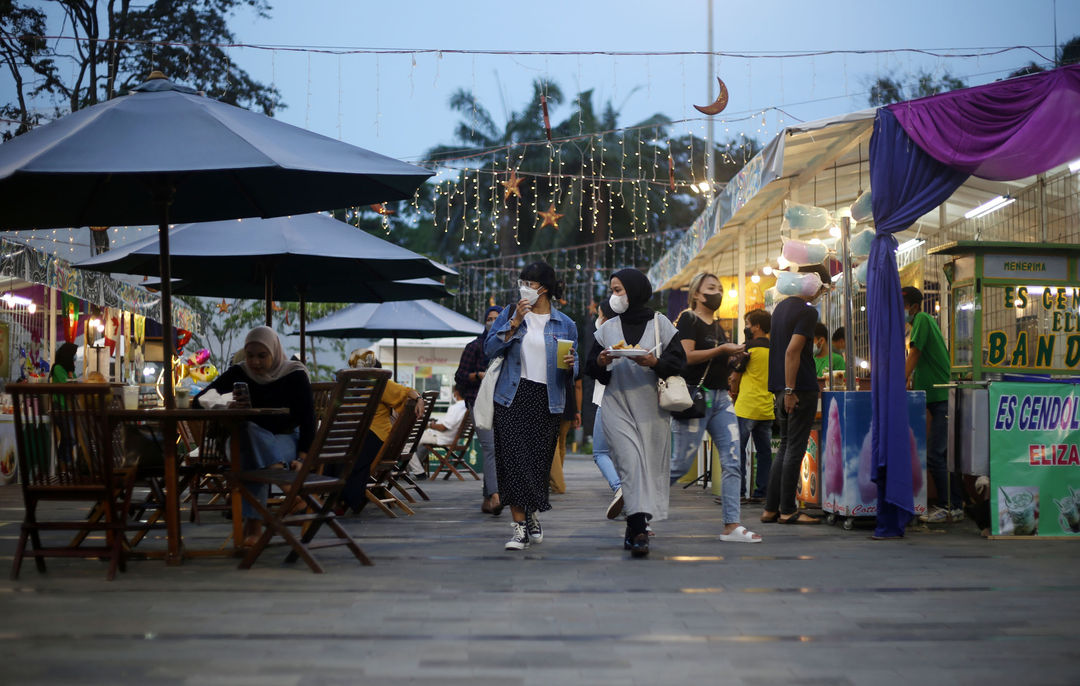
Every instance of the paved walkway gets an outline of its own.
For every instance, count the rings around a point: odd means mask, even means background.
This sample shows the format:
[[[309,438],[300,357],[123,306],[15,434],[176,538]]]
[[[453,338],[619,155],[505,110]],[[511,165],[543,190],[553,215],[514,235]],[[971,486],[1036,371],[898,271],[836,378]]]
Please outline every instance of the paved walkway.
[[[932,531],[914,531],[902,542],[871,542],[867,530],[756,524],[759,507],[744,507],[744,517],[766,540],[756,545],[717,542],[721,510],[701,488],[672,491],[672,519],[658,524],[651,557],[632,561],[620,546],[623,524],[603,518],[609,490],[588,458],[573,458],[567,461],[568,494],[553,497],[554,510],[544,518],[546,541],[521,554],[504,552],[510,512],[495,518],[480,513],[478,482],[430,484],[431,502],[421,504],[415,517],[393,520],[367,509],[362,520],[348,520],[377,566],[362,569],[341,548],[323,552],[328,573],[313,576],[303,564],[282,567],[278,552],[266,553],[253,570],[239,571],[229,559],[198,559],[172,569],[159,562],[136,561],[112,583],[104,581],[104,564],[85,560],[52,560],[46,576],[25,563],[19,582],[0,581],[0,633],[4,648],[0,674],[2,684],[249,684],[255,685],[393,684],[830,684],[1076,684],[1080,679],[1080,642],[1075,631],[1080,613],[1080,545],[1066,542],[986,542],[968,521]],[[0,567],[10,564],[21,513],[18,487],[0,487]],[[220,541],[228,527],[219,522],[187,530],[197,545]]]

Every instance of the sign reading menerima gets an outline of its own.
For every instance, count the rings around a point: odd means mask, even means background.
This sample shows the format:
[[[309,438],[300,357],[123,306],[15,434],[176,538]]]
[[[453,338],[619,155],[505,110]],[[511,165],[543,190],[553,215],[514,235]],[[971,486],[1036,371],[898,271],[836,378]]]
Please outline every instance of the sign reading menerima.
[[[984,258],[984,277],[1008,279],[1037,277],[1046,280],[1066,280],[1068,276],[1068,258],[1064,256],[1045,255],[1033,256],[1024,256],[997,254],[986,254]]]

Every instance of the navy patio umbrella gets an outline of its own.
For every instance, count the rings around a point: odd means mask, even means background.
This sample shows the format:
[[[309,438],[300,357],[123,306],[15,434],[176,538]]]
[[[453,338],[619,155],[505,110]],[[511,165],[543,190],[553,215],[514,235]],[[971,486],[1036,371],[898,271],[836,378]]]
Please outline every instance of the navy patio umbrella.
[[[312,213],[266,219],[256,218],[185,224],[169,228],[172,291],[187,295],[265,299],[267,325],[271,325],[273,299],[301,302],[301,358],[305,357],[303,329],[305,323],[304,308],[305,302],[378,302],[449,296],[444,286],[431,278],[457,274],[452,269],[324,214]],[[160,243],[153,237],[122,246],[75,264],[79,268],[104,272],[160,276]]]
[[[156,73],[131,93],[73,113],[0,145],[0,230],[158,224],[163,323],[171,333],[171,281],[168,225],[172,222],[189,222],[296,214],[409,198],[431,172],[201,95]],[[173,407],[172,376],[165,375],[165,405]]]
[[[394,366],[395,380],[397,373],[397,338],[433,338],[480,334],[484,329],[482,324],[445,307],[428,300],[403,302],[388,302],[380,304],[363,304],[353,305],[314,322],[306,328],[309,335],[345,338],[354,337],[392,337],[394,341]]]

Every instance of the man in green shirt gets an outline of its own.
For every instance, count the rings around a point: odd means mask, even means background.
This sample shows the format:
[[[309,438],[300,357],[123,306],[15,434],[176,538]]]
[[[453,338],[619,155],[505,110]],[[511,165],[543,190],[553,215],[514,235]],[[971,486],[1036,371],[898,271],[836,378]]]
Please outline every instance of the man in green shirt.
[[[813,352],[816,371],[816,375],[819,379],[824,377],[829,372],[829,356],[832,356],[832,371],[841,371],[845,369],[844,359],[842,355],[831,350],[828,329],[824,324],[819,322],[815,327]]]
[[[928,417],[927,444],[927,470],[936,488],[938,505],[920,518],[925,521],[944,522],[950,514],[955,521],[963,518],[963,493],[959,477],[950,479],[946,467],[948,425],[947,406],[948,390],[934,386],[950,382],[950,358],[940,329],[934,318],[922,311],[923,295],[919,289],[905,286],[902,291],[907,321],[910,325],[909,348],[905,366],[906,377],[912,389],[925,391]]]

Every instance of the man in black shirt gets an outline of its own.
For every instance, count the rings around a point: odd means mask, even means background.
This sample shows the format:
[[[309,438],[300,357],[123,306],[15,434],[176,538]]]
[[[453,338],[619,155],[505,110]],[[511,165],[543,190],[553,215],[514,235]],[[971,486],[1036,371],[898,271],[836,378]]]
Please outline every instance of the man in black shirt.
[[[781,443],[771,469],[765,507],[761,521],[797,524],[819,524],[821,520],[798,511],[796,504],[797,479],[817,408],[819,388],[816,376],[812,345],[818,314],[812,304],[827,290],[831,280],[829,272],[821,265],[800,268],[800,272],[817,273],[822,285],[813,296],[792,295],[778,304],[772,314],[769,362],[769,390],[776,395],[775,415],[780,426]]]

